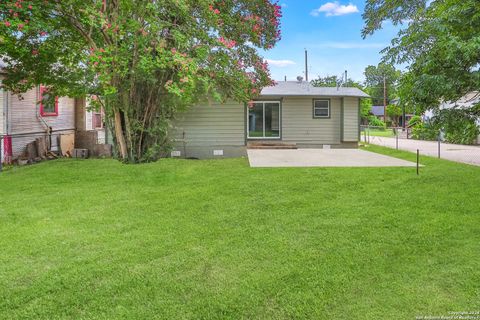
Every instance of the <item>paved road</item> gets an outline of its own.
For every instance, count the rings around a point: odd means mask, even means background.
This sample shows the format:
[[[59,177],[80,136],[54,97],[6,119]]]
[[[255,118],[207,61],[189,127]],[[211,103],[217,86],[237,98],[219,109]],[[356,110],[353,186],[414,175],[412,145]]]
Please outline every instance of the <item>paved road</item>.
[[[465,163],[480,166],[480,146],[471,146],[441,143],[440,150],[440,155],[442,159]],[[407,139],[399,139],[398,141],[399,149],[402,150],[414,152],[419,148],[420,154],[434,157],[438,157],[438,142]],[[393,138],[370,136],[370,143],[373,144],[384,146],[391,148],[396,148],[396,139]]]

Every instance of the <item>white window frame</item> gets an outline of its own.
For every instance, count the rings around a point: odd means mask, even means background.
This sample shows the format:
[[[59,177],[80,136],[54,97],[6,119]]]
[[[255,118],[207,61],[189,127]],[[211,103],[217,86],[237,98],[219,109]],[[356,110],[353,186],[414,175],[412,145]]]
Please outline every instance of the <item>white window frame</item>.
[[[273,140],[277,140],[281,139],[282,132],[281,117],[282,119],[281,112],[281,101],[266,101],[260,100],[262,101],[254,101],[254,103],[259,103],[263,104],[263,137],[250,137],[250,132],[249,123],[250,125],[249,116],[250,109],[247,105],[247,139],[251,139],[251,140],[255,139],[260,140],[265,140],[269,139]],[[278,104],[279,112],[279,136],[277,137],[265,137],[265,104],[267,104],[268,103],[272,103]]]
[[[330,118],[331,114],[331,110],[330,99],[314,99],[313,102],[313,118]],[[328,104],[327,108],[328,114],[327,116],[317,116],[315,111],[318,109],[319,110],[325,110],[325,108],[323,107],[316,107],[315,103],[318,101],[326,101]]]

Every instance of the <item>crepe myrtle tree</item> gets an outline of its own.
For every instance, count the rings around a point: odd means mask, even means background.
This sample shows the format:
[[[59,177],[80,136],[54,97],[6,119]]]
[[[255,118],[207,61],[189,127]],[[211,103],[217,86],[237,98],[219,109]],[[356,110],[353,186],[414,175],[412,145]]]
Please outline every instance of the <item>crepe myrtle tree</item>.
[[[171,133],[171,123],[177,113],[185,110],[200,99],[251,101],[264,86],[272,84],[267,64],[259,54],[258,49],[269,50],[280,38],[281,7],[268,0],[97,0],[68,0],[18,1],[2,0],[0,4],[0,54],[6,66],[6,79],[2,82],[5,88],[19,94],[40,84],[45,85],[50,95],[77,97],[88,95],[99,97],[93,100],[96,105],[104,107],[108,121],[114,131],[114,139],[119,158],[127,162],[142,162],[156,160],[168,149]]]

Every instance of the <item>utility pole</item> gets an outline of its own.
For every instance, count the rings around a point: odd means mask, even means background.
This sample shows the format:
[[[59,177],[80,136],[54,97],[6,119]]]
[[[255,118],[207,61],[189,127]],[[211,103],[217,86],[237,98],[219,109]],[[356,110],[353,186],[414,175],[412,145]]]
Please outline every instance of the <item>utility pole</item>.
[[[384,92],[384,120],[385,124],[387,120],[386,108],[387,110],[387,96],[386,81],[386,77],[384,74],[383,78]]]
[[[305,50],[305,79],[307,83],[308,81],[308,52],[306,48]]]

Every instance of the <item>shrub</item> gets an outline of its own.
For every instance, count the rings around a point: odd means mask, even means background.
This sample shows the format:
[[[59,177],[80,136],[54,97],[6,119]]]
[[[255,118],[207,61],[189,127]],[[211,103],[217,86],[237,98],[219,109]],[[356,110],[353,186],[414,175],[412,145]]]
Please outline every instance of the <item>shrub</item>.
[[[448,142],[458,144],[474,144],[480,131],[476,123],[477,116],[473,110],[465,109],[457,109],[454,108],[450,109],[440,110],[434,120],[443,128],[445,135],[445,140]]]
[[[445,132],[445,141],[456,144],[467,144],[467,145],[475,143],[480,131],[478,127],[474,121],[467,121],[469,120],[461,122],[463,123],[458,123],[454,126],[447,126]]]
[[[417,125],[421,124],[423,122],[421,117],[417,115],[414,116],[409,120],[408,125],[410,127],[415,127]]]
[[[415,125],[412,126],[412,135],[413,139],[422,140],[429,140],[433,141],[438,139],[439,131],[440,130],[436,127],[434,123],[430,121],[423,122],[419,121],[421,122],[415,122]]]
[[[380,127],[384,129],[386,128],[386,124],[381,120],[374,116],[369,116],[368,118],[368,122],[369,126]]]

